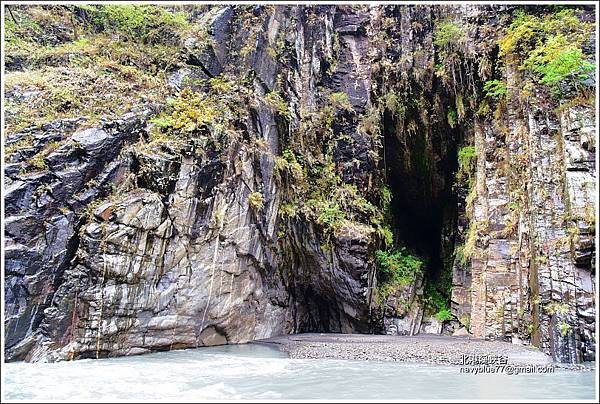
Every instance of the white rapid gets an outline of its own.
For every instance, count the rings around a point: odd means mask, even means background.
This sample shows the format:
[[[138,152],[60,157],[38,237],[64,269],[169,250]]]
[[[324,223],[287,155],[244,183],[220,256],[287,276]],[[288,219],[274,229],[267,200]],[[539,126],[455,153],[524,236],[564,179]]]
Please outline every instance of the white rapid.
[[[193,349],[158,353],[134,357],[54,363],[7,363],[2,367],[5,380],[3,392],[5,400],[75,400],[80,401],[105,400],[148,400],[157,401],[188,400],[192,401],[230,399],[334,399],[377,400],[388,399],[403,400],[426,399],[537,399],[594,399],[594,372],[557,371],[552,374],[495,375],[491,374],[461,374],[458,367],[382,362],[288,359],[285,354],[265,346],[250,344],[243,345]]]

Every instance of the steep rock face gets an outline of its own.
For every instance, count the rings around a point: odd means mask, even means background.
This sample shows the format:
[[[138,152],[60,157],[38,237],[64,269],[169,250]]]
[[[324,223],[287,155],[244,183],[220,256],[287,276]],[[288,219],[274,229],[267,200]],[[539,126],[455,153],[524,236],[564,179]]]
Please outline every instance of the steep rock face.
[[[314,225],[295,218],[283,224],[278,212],[282,203],[281,186],[274,178],[275,157],[281,154],[281,143],[297,121],[285,122],[263,99],[285,68],[266,51],[279,37],[294,48],[295,68],[287,69],[290,104],[296,108],[315,106],[323,54],[332,52],[332,43],[325,44],[320,39],[340,32],[340,68],[328,83],[332,90],[348,92],[353,106],[359,111],[369,101],[369,74],[356,77],[356,72],[369,70],[363,55],[365,14],[322,12],[320,22],[307,23],[303,8],[277,8],[269,15],[259,6],[253,15],[234,20],[231,8],[214,9],[200,22],[209,24],[213,45],[198,48],[194,42],[189,43],[191,67],[179,72],[173,85],[183,88],[195,85],[191,76],[202,78],[216,76],[226,67],[235,72],[238,62],[256,73],[252,98],[240,124],[242,138],[220,134],[218,150],[206,142],[199,154],[191,142],[176,149],[131,147],[112,163],[126,170],[121,175],[134,181],[134,187],[122,186],[105,198],[97,197],[79,227],[63,229],[74,241],[55,280],[55,288],[40,295],[49,300],[38,308],[35,299],[23,298],[21,311],[14,310],[14,323],[22,323],[22,332],[12,332],[7,355],[13,359],[44,360],[136,354],[158,350],[242,342],[287,333],[306,331],[368,332],[374,268],[370,259],[373,247],[372,229],[357,224],[332,236],[327,252],[319,245],[320,232]],[[102,143],[119,144],[101,130],[89,130],[72,135],[97,153],[96,164],[114,159],[116,154],[102,148]],[[364,141],[353,122],[337,122],[334,130]],[[340,166],[350,163],[353,151],[341,149],[335,152]],[[13,265],[46,276],[53,271],[19,262]],[[249,195],[258,191],[265,198],[261,207],[250,206]],[[35,324],[24,324],[31,309],[44,311]],[[351,171],[358,181],[366,182],[366,170],[354,165]],[[237,47],[254,46],[240,60],[232,56]],[[361,164],[369,164],[368,145],[363,145]],[[115,137],[119,138],[140,135],[123,128]],[[52,171],[65,161],[46,157]],[[230,25],[238,23],[239,35],[230,38]],[[248,44],[244,29],[250,29],[256,43]],[[253,18],[255,24],[245,28],[245,18]],[[19,190],[18,176],[10,187]],[[50,247],[59,248],[60,244],[48,239]],[[76,184],[67,198],[79,190]],[[7,325],[8,331],[14,327],[12,320]],[[148,138],[148,126],[141,137]],[[16,283],[15,291],[26,287]],[[55,272],[58,265],[47,263]]]
[[[575,363],[595,359],[595,342],[593,338],[595,323],[595,250],[589,236],[594,233],[595,148],[594,110],[592,106],[572,104],[563,99],[558,101],[544,89],[537,88],[530,94],[523,96],[526,77],[514,63],[508,62],[503,74],[506,80],[506,104],[494,118],[476,118],[473,130],[477,164],[473,188],[469,197],[469,232],[474,251],[468,267],[455,266],[454,277],[453,302],[457,317],[468,316],[473,336],[509,340],[515,343],[530,342],[559,361]]]
[[[31,129],[19,134],[7,143],[17,142],[24,137],[33,138],[32,147],[19,150],[5,166],[6,183],[5,258],[5,283],[6,309],[5,313],[6,345],[13,352],[26,352],[32,342],[28,337],[39,328],[44,316],[43,312],[51,303],[54,293],[61,283],[62,274],[68,267],[78,247],[78,232],[81,225],[80,215],[92,201],[103,196],[106,184],[118,184],[124,181],[126,162],[116,159],[123,145],[137,140],[143,123],[151,110],[128,114],[118,121],[107,123],[103,128],[76,130],[80,120],[61,121],[46,125],[41,130]],[[44,151],[48,171],[30,173],[22,171],[23,162],[41,150]],[[66,136],[69,140],[60,145],[55,141]]]
[[[515,103],[509,105],[509,114],[515,114],[509,125],[510,131],[505,140],[494,124],[483,124],[476,129],[475,138],[481,149],[477,173],[477,195],[474,201],[475,223],[481,223],[479,250],[470,269],[471,282],[461,285],[471,288],[471,324],[474,335],[489,338],[533,339],[534,344],[564,362],[592,361],[595,356],[595,343],[591,337],[595,325],[594,312],[595,286],[594,250],[591,246],[589,216],[594,203],[595,179],[592,145],[583,142],[595,130],[592,125],[593,113],[592,108],[569,108],[557,116],[545,105],[522,109]],[[508,153],[501,157],[485,155],[485,150],[506,149]],[[499,165],[508,160],[517,173],[499,169]]]
[[[593,215],[595,135],[592,109],[572,106],[555,115],[543,104],[547,94],[535,94],[542,104],[523,105],[516,95],[520,76],[507,67],[507,107],[496,117],[481,118],[475,112],[483,100],[482,83],[492,77],[495,44],[509,7],[399,7],[328,6],[296,7],[255,6],[249,7],[213,7],[201,10],[195,24],[206,30],[207,38],[185,38],[186,65],[168,74],[173,92],[188,89],[204,94],[231,85],[218,99],[226,102],[201,111],[225,118],[176,140],[165,137],[148,118],[161,112],[149,107],[93,129],[81,129],[79,120],[54,122],[40,129],[29,129],[8,138],[9,146],[28,136],[35,139],[32,150],[19,150],[6,166],[6,358],[37,361],[103,357],[239,342],[304,331],[409,334],[442,331],[441,322],[425,318],[424,287],[451,270],[453,314],[477,337],[533,343],[562,362],[594,359],[595,232],[587,217]],[[428,260],[430,271],[382,299],[373,254],[385,246],[380,214],[385,208],[380,189],[387,183],[392,190],[389,220],[395,244],[406,244]],[[465,202],[466,190],[454,187],[458,147],[473,142],[478,153],[471,200]],[[465,41],[445,49],[435,44],[436,28],[447,17],[466,29]],[[469,236],[475,234],[476,250],[468,262],[458,259],[452,251]],[[36,172],[22,172],[23,163],[36,155],[44,161]],[[513,172],[503,169],[506,164],[518,166]]]

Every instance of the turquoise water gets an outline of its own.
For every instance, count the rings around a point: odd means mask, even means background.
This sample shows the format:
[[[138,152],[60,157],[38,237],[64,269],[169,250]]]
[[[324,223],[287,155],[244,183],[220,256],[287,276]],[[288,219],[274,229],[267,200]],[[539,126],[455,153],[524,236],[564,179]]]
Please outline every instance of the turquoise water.
[[[499,374],[464,374],[456,367],[382,362],[288,359],[286,355],[269,347],[251,344],[164,352],[134,357],[54,363],[8,363],[3,366],[5,382],[3,394],[6,400],[78,400],[82,401],[113,400],[170,400],[267,399],[391,399],[398,400],[433,399],[593,399],[595,395],[594,372],[557,371],[552,374],[521,374],[512,376]]]

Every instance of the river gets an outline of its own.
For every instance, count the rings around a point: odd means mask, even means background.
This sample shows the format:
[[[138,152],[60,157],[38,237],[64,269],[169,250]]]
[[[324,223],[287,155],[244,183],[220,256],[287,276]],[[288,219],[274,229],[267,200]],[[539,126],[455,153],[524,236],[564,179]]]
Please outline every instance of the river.
[[[436,399],[593,399],[595,395],[594,372],[582,372],[558,370],[550,374],[522,374],[516,375],[494,374],[461,374],[458,367],[387,362],[301,359],[288,359],[285,354],[266,346],[250,344],[163,352],[133,357],[53,363],[8,363],[3,365],[5,400],[53,400],[162,400],[273,399],[393,399],[397,400]]]

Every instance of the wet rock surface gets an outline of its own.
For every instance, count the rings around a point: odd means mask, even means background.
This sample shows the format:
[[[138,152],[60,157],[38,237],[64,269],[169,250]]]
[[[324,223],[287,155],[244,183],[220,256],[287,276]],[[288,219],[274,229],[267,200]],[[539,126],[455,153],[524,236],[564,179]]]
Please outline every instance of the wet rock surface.
[[[19,357],[30,347],[32,335],[39,332],[44,312],[50,305],[54,292],[61,282],[64,271],[69,267],[78,247],[82,213],[93,200],[101,197],[107,191],[102,188],[108,183],[118,184],[123,180],[124,166],[114,160],[125,143],[136,141],[149,111],[130,114],[117,121],[108,123],[104,128],[76,130],[77,125],[81,120],[58,121],[43,127],[15,135],[8,143],[25,136],[34,138],[31,149],[21,149],[18,154],[12,156],[5,172],[6,192],[4,196],[6,205],[5,238],[5,293],[7,301],[5,323],[7,334],[6,344],[11,356]],[[44,159],[48,169],[41,172],[28,172],[26,163],[29,156],[47,147],[49,143],[65,137],[69,138],[62,145],[51,149]],[[97,186],[89,187],[93,178]]]
[[[233,125],[224,130],[216,125],[175,142],[151,143],[156,123],[150,122],[164,106],[144,105],[118,119],[88,128],[85,117],[61,120],[23,130],[6,138],[6,146],[15,149],[5,163],[5,352],[8,360],[50,361],[140,354],[154,351],[245,342],[301,332],[382,333],[390,336],[307,335],[267,341],[282,345],[292,356],[455,363],[460,354],[506,354],[517,362],[555,360],[572,363],[595,359],[595,231],[590,212],[594,214],[596,131],[591,108],[573,106],[556,113],[547,105],[524,105],[517,99],[518,72],[507,69],[507,105],[498,118],[481,119],[462,111],[472,124],[453,122],[468,94],[481,94],[486,69],[506,7],[470,6],[459,7],[259,6],[211,7],[201,10],[195,23],[206,31],[206,38],[184,38],[186,63],[166,72],[169,89],[206,92],[214,82],[223,86],[226,78],[242,84],[222,97],[235,97],[235,111],[226,117]],[[378,302],[380,282],[373,256],[384,244],[380,223],[370,222],[373,212],[382,205],[381,187],[388,182],[393,190],[394,239],[409,244],[429,259],[432,273],[394,291]],[[317,215],[292,196],[332,166],[331,173],[368,211],[352,215],[332,232],[326,215]],[[439,49],[433,45],[437,20],[448,15],[460,22],[466,33],[451,74],[439,74]],[[452,321],[439,321],[423,307],[424,284],[440,275],[447,260],[452,271]],[[454,191],[458,146],[473,138],[477,154],[473,196],[466,215],[465,196]],[[451,256],[470,225],[477,225],[476,250],[467,264]],[[495,343],[467,337],[413,337],[419,333],[443,333],[506,341]],[[7,91],[8,99],[24,102],[33,95],[17,88]],[[504,169],[509,161],[518,162],[518,179]],[[347,203],[341,195],[323,195],[327,203]],[[523,195],[518,209],[513,208],[517,192]],[[520,344],[538,345],[544,355]],[[500,131],[498,121],[510,123]]]

